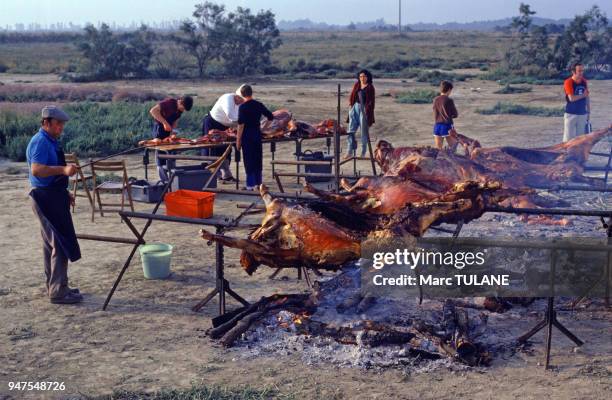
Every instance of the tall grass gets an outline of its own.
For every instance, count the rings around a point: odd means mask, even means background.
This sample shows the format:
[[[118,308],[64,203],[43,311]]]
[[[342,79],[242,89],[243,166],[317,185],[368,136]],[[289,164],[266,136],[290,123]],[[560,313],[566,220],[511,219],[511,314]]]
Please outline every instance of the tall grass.
[[[168,390],[168,389],[150,393],[127,391],[116,391],[109,396],[104,396],[93,398],[96,400],[267,400],[287,398],[278,394],[277,391],[269,389],[257,389],[250,386],[231,388],[216,386],[195,386],[191,388],[183,390],[174,389]]]
[[[492,108],[486,109],[477,109],[476,112],[485,115],[502,114],[528,115],[533,116],[556,117],[563,116],[563,108],[551,108],[535,106],[527,106],[506,102],[497,102]]]
[[[102,156],[125,150],[136,145],[138,141],[151,138],[152,119],[149,114],[149,110],[156,102],[148,102],[140,104],[119,102],[105,104],[89,102],[67,104],[63,109],[71,116],[71,120],[67,122],[60,140],[65,150],[69,152],[75,152],[79,157],[96,156]],[[24,161],[26,147],[32,135],[38,131],[40,124],[38,113],[24,115],[6,111],[0,111],[0,155],[4,156],[16,161]],[[196,137],[201,135],[201,120],[208,111],[209,107],[195,104],[191,111],[184,113],[179,122],[178,127],[183,137]]]
[[[461,74],[436,70],[432,71],[423,71],[419,72],[416,78],[417,81],[430,83],[432,85],[439,85],[442,80],[453,81],[463,81],[474,76],[466,74]]]
[[[343,78],[355,73],[361,68],[369,68],[379,77],[408,77],[412,70],[470,68],[476,68],[498,62],[510,38],[496,33],[452,32],[410,32],[401,37],[394,34],[371,32],[281,32],[282,45],[272,52],[272,61],[263,73],[270,74],[282,74],[288,77],[334,77]],[[31,41],[19,43],[0,43],[0,54],[7,71],[13,73],[55,73],[78,72],[83,69],[84,61],[71,36],[54,38],[57,42],[37,40],[34,36]],[[165,38],[153,44],[158,51],[150,67],[151,77],[166,78],[195,77],[194,61]],[[216,63],[212,62],[206,67],[209,74],[215,74]],[[51,58],[41,58],[40,54],[54,54]]]
[[[424,89],[417,89],[417,90],[405,92],[401,92],[396,95],[395,100],[397,103],[406,104],[428,104],[433,102],[433,100],[438,94],[436,91]]]
[[[128,101],[143,102],[153,100],[160,100],[167,96],[166,94],[149,90],[123,89],[114,88],[109,86],[95,85],[56,85],[6,84],[0,86],[0,101],[20,103],[21,102],[56,101],[66,102],[83,101],[108,102],[111,101]]]
[[[522,87],[512,86],[508,84],[506,85],[500,89],[494,92],[496,94],[511,94],[522,93],[531,92],[533,88],[529,87]]]

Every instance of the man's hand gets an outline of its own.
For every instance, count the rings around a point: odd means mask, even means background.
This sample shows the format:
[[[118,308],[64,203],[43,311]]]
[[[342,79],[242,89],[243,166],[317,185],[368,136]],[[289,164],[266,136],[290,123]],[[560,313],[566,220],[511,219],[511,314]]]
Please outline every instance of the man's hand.
[[[69,192],[70,205],[73,206],[75,206],[75,198],[74,194]]]
[[[241,142],[242,141],[238,140],[236,142],[236,147],[237,151],[240,151],[241,149]]]
[[[166,122],[166,123],[163,124],[164,130],[167,132],[172,132],[173,129],[171,125]]]
[[[76,174],[78,169],[77,168],[76,166],[71,164],[64,167],[63,168],[63,174],[67,176],[72,176]]]

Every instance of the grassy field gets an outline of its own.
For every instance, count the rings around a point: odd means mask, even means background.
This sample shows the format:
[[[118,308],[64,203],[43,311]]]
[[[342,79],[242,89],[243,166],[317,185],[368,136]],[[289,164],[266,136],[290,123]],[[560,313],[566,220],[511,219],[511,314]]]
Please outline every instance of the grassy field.
[[[57,43],[4,43],[0,44],[0,63],[7,68],[6,72],[21,73],[43,74],[50,73],[58,73],[74,71],[81,65],[82,61],[81,55],[75,46],[69,42],[61,42]]]
[[[325,33],[320,32],[283,32],[283,45],[274,51],[273,60],[282,70],[300,72],[308,70],[307,65],[311,63],[322,71],[334,70],[344,72],[355,71],[356,68],[364,66],[378,72],[400,77],[404,73],[416,68],[440,68],[444,69],[477,68],[498,62],[503,54],[503,50],[509,43],[510,37],[499,34],[490,34],[463,32],[413,32],[400,36],[392,33],[354,32]],[[303,67],[298,67],[301,59]]]
[[[106,155],[125,150],[135,146],[138,141],[150,138],[152,125],[151,118],[148,111],[156,102],[122,102],[100,103],[83,101],[83,102],[65,104],[63,108],[73,118],[66,126],[62,139],[62,143],[66,151],[75,152],[82,157],[89,156]],[[23,114],[0,110],[0,155],[18,161],[25,161],[25,150],[32,134],[38,130],[40,122],[36,111]],[[186,112],[181,119],[181,129],[185,132],[182,136],[196,136],[200,134],[202,117],[208,112],[209,106],[195,105],[190,112]]]
[[[392,77],[410,77],[415,70],[437,68],[448,70],[462,68],[487,68],[499,61],[510,41],[510,36],[496,33],[466,32],[411,32],[401,36],[391,33],[363,32],[282,32],[281,36],[283,44],[273,52],[270,71],[296,78],[316,76],[323,77],[348,77],[355,73],[357,68],[366,67],[381,75]],[[6,72],[17,73],[57,73],[78,71],[83,66],[83,59],[73,43],[67,41],[46,43],[0,43],[1,62],[6,68]],[[182,51],[163,43],[157,43],[158,52],[152,61],[151,70],[171,69],[187,62]],[[43,57],[42,54],[52,54],[52,57]]]

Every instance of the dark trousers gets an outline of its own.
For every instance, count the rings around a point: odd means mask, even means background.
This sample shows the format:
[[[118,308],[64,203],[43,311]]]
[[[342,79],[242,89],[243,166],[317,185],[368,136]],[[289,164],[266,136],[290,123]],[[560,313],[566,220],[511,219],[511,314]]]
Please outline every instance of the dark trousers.
[[[46,285],[49,298],[61,298],[67,294],[68,290],[68,258],[64,253],[58,239],[50,225],[44,217],[40,213],[39,209],[33,204],[33,210],[40,222],[41,226],[41,233],[43,244],[43,249],[44,267],[46,278]]]
[[[263,156],[261,132],[256,131],[246,130],[243,135],[242,151],[245,170],[247,178],[246,180],[247,187],[252,187],[260,185],[262,182]]]

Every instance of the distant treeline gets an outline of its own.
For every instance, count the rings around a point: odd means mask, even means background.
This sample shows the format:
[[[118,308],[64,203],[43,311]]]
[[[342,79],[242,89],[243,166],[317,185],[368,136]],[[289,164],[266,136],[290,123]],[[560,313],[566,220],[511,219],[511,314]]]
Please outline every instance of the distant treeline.
[[[4,44],[35,43],[52,43],[75,42],[82,40],[84,34],[73,32],[35,32],[31,33],[15,32],[8,32],[0,32],[0,43]]]
[[[85,26],[83,33],[66,32],[30,33],[0,32],[0,45],[8,44],[3,50],[4,60],[0,59],[0,72],[59,73],[65,81],[99,81],[136,78],[175,79],[231,76],[236,77],[256,74],[281,75],[292,78],[348,78],[361,68],[368,68],[378,77],[414,78],[433,83],[442,74],[452,78],[447,72],[430,70],[477,69],[484,72],[481,77],[506,83],[552,83],[567,76],[569,66],[578,60],[586,65],[588,78],[612,78],[612,28],[605,14],[596,6],[565,24],[536,25],[545,21],[532,16],[536,13],[526,3],[519,6],[519,16],[512,19],[509,26],[495,33],[447,32],[423,45],[418,32],[401,36],[395,34],[352,32],[360,26],[355,23],[347,27],[348,31],[331,33],[308,38],[309,33],[283,34],[293,42],[281,47],[281,37],[272,11],[261,11],[256,14],[241,6],[229,13],[223,5],[207,2],[195,6],[192,18],[184,20],[176,32],[155,31],[145,26],[133,31],[112,31],[107,24]],[[61,51],[69,57],[56,59],[53,66],[40,62],[39,53],[42,47],[35,43],[60,43]],[[486,35],[492,35],[488,50],[482,43]],[[30,46],[10,46],[30,42]],[[303,39],[296,41],[294,35],[301,35]],[[457,81],[465,75],[456,74]],[[377,26],[385,21],[374,21]]]

